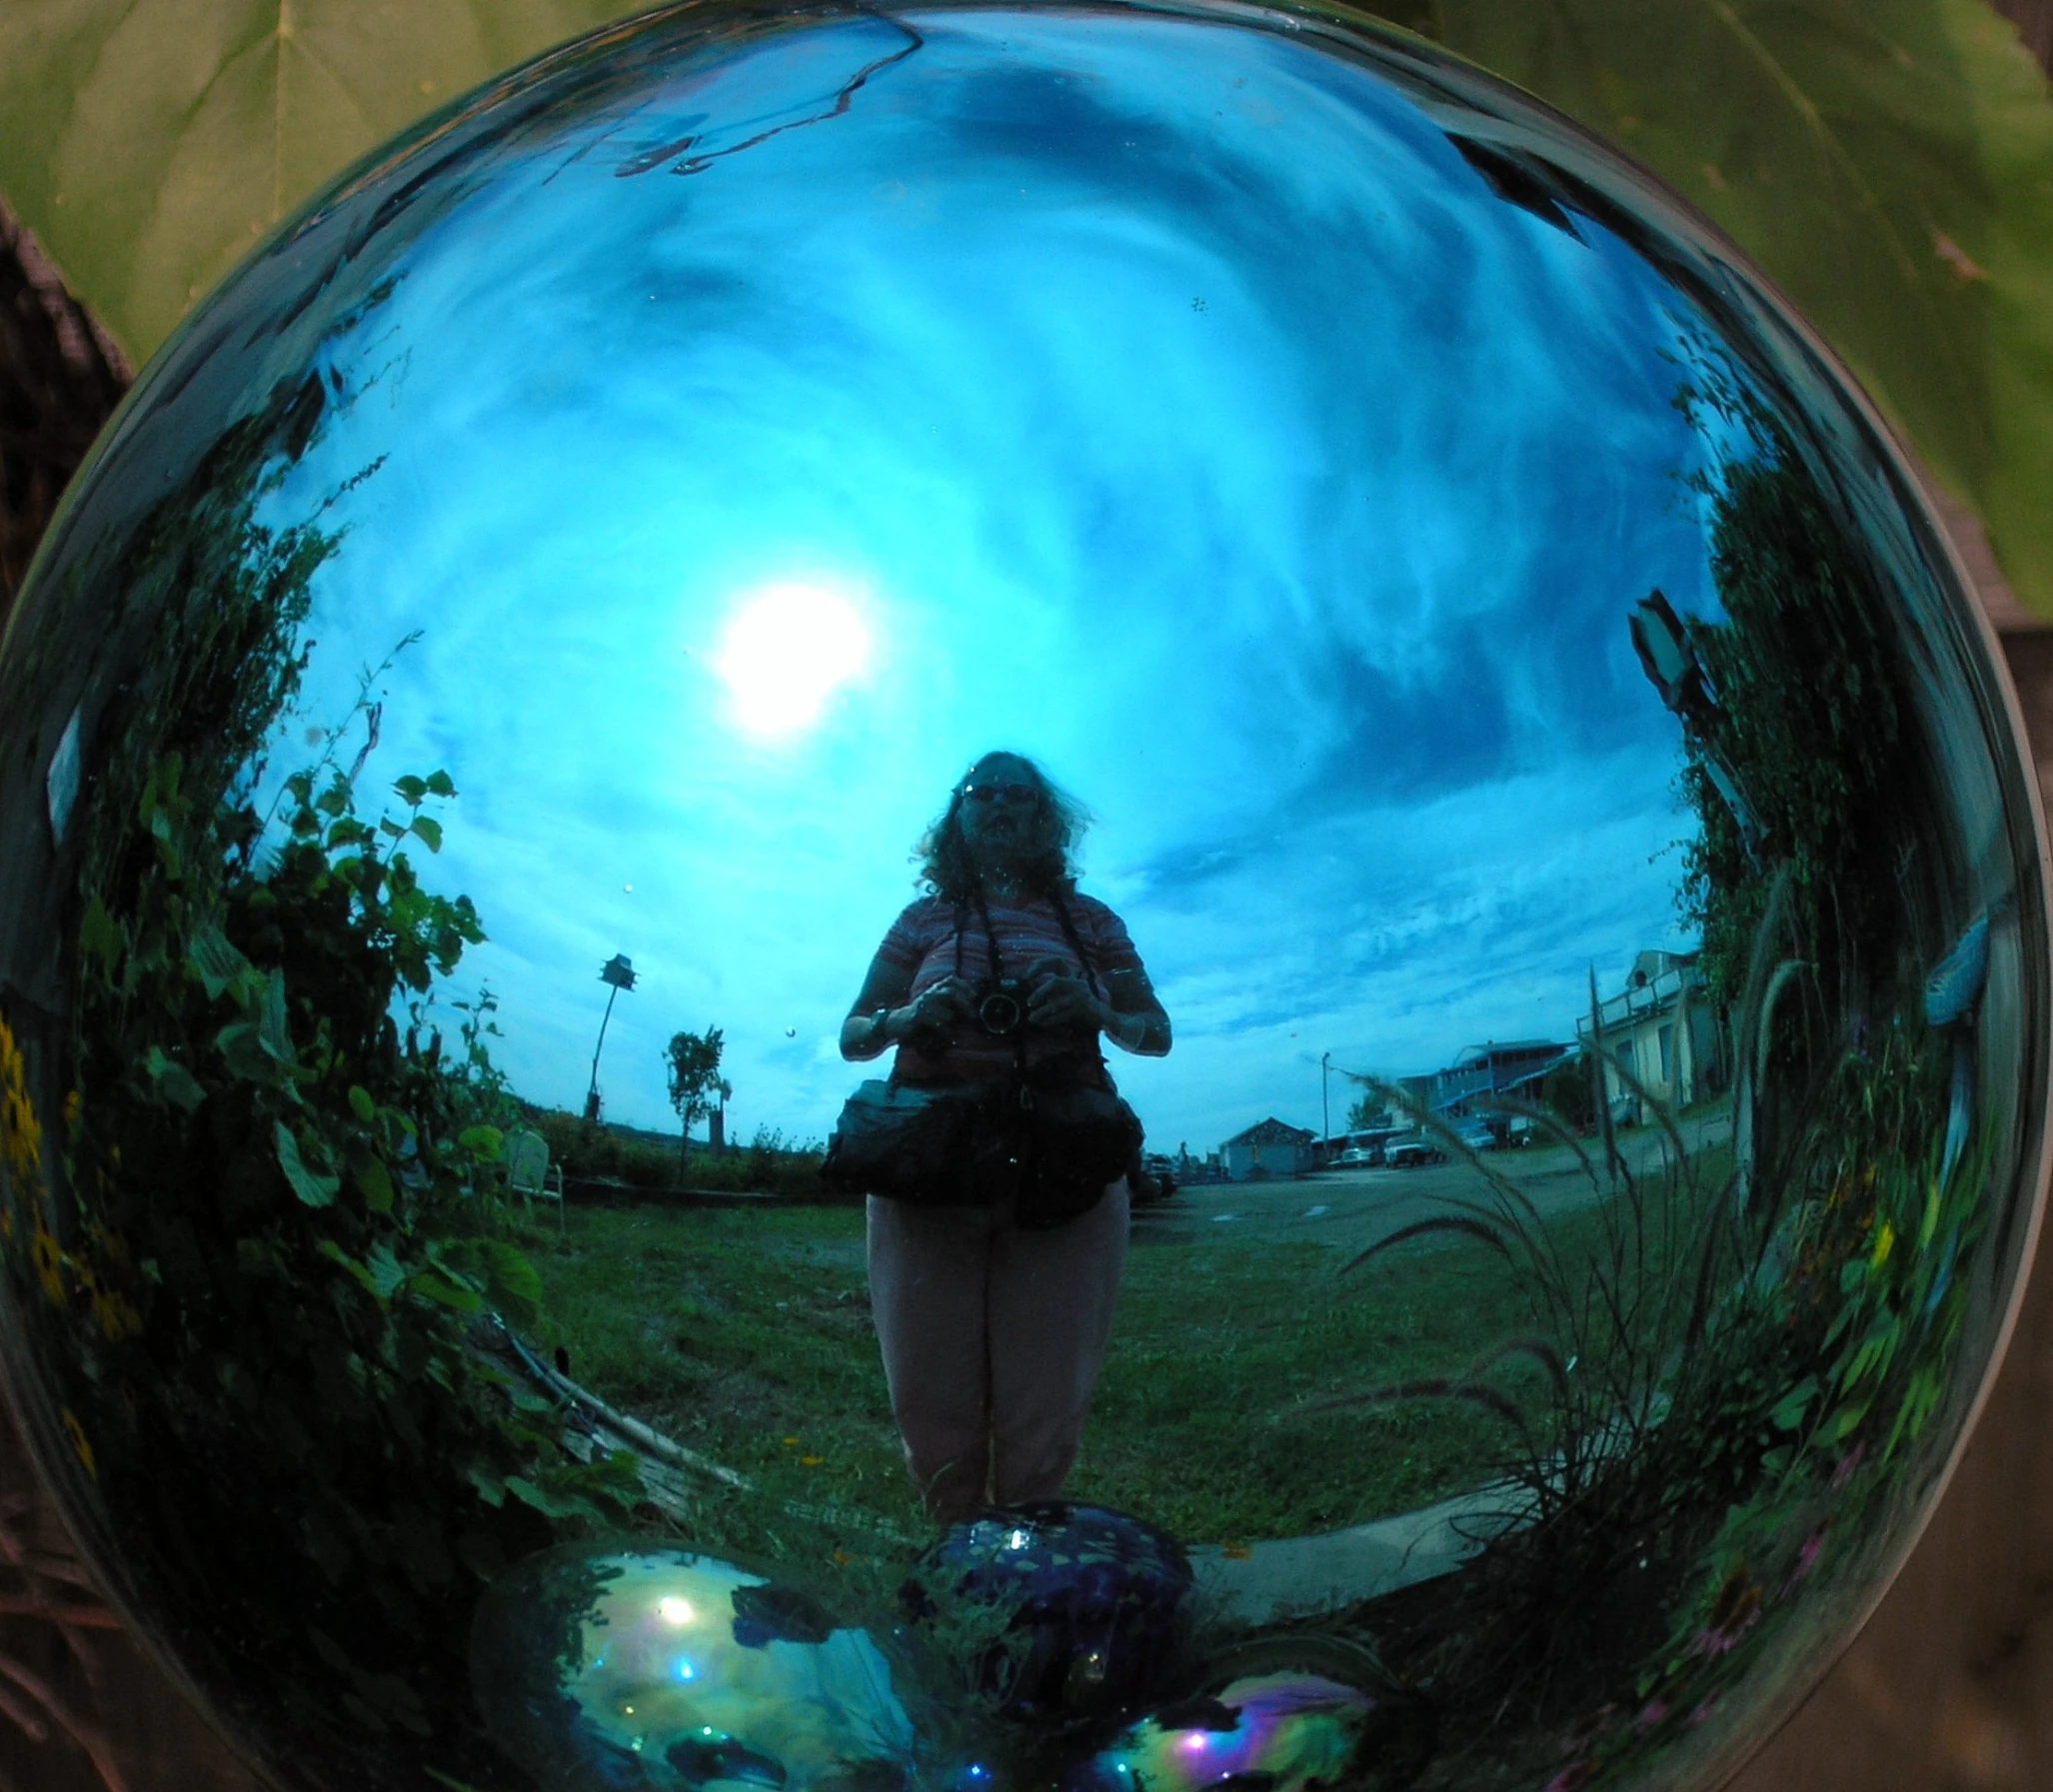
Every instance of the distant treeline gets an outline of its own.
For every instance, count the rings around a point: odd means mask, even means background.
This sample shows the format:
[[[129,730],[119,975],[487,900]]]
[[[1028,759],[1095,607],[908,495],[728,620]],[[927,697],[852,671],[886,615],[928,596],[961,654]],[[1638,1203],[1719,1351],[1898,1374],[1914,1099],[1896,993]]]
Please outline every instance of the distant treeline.
[[[607,1122],[590,1122],[562,1109],[528,1109],[526,1119],[546,1139],[552,1157],[570,1181],[617,1182],[633,1189],[652,1192],[691,1189],[725,1192],[756,1192],[795,1202],[834,1199],[818,1178],[825,1148],[814,1142],[789,1140],[777,1129],[762,1126],[748,1145],[718,1152],[693,1146],[682,1165],[676,1136]]]

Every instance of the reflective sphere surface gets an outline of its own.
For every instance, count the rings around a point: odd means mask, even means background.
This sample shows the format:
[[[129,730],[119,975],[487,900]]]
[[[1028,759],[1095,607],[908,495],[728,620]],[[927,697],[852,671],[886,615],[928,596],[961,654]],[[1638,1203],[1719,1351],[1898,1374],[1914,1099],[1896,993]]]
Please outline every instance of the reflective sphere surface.
[[[1410,41],[1325,15],[1190,6],[684,8],[545,58],[362,167],[256,254],[157,358],[76,488],[0,645],[0,1276],[6,1372],[39,1451],[120,1601],[279,1778],[305,1786],[1010,1788],[1710,1785],[1802,1695],[1902,1560],[1959,1442],[2000,1338],[2042,1178],[2048,984],[2035,798],[1989,638],[1893,450],[1828,359],[1721,244],[1646,180],[1536,105]]]

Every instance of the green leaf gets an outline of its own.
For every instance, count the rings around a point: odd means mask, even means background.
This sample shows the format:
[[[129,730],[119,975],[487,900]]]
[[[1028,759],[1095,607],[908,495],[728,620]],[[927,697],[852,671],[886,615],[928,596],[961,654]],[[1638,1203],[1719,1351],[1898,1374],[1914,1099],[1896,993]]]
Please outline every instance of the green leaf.
[[[377,1115],[377,1103],[368,1091],[360,1085],[352,1084],[348,1091],[347,1098],[352,1111],[360,1122],[368,1125],[374,1122]]]
[[[465,1128],[458,1136],[458,1145],[481,1162],[497,1161],[502,1155],[504,1136],[499,1128],[481,1124]]]
[[[428,790],[426,782],[418,777],[407,775],[396,780],[392,789],[409,807],[417,807],[424,799]]]
[[[373,1245],[368,1255],[366,1266],[371,1277],[371,1286],[381,1299],[388,1299],[404,1284],[408,1272],[388,1244],[381,1241]]]
[[[1823,1423],[1820,1429],[1827,1440],[1835,1443],[1844,1440],[1865,1418],[1869,1404],[1866,1399],[1849,1402],[1835,1410]]]
[[[89,900],[81,922],[80,945],[82,953],[88,960],[98,962],[103,973],[111,973],[120,956],[123,941],[120,929],[96,893]]]
[[[188,1113],[198,1108],[206,1098],[206,1090],[184,1065],[167,1057],[159,1046],[152,1044],[146,1054],[144,1068],[153,1090],[159,1098]]]
[[[395,1188],[388,1168],[381,1157],[369,1156],[353,1168],[353,1177],[369,1211],[381,1214],[391,1213],[395,1204]]]
[[[607,20],[640,9],[642,0],[408,0],[404,6],[356,0],[223,0],[197,7],[170,0],[40,0],[0,8],[0,193],[37,235],[68,281],[136,360],[151,353],[189,307],[275,225],[356,159],[496,72]]]
[[[308,1207],[319,1208],[332,1204],[341,1186],[340,1177],[315,1172],[304,1161],[298,1140],[289,1128],[280,1122],[274,1125],[277,1158],[289,1184],[300,1201]]]
[[[423,816],[415,819],[411,825],[410,832],[419,837],[428,847],[431,852],[439,852],[443,838],[442,829],[439,823],[430,818]]]
[[[266,974],[257,1012],[257,1040],[264,1052],[284,1067],[297,1067],[297,1058],[291,1038],[286,1014],[284,979],[280,970],[273,969]]]
[[[265,974],[252,1002],[246,993],[237,993],[249,1017],[226,1025],[215,1036],[232,1072],[240,1078],[279,1086],[298,1065],[287,1021],[283,975],[275,968]]]
[[[542,1284],[538,1273],[526,1256],[515,1246],[503,1240],[487,1238],[477,1241],[488,1295],[495,1304],[519,1320],[526,1321],[539,1312],[543,1296]]]
[[[248,958],[228,939],[216,921],[201,922],[192,932],[188,953],[188,964],[199,979],[210,998],[218,998],[249,966]]]
[[[2044,471],[2053,461],[2053,95],[2012,28],[1979,0],[1434,0],[1414,22],[1460,53],[1525,86],[1622,147],[1726,229],[1827,337],[1943,485],[1978,511],[2016,595],[2039,613],[2053,615],[2053,506],[2045,502]]]
[[[426,788],[429,793],[446,799],[456,797],[457,791],[447,771],[439,770],[430,775],[426,781]]]
[[[380,1302],[387,1301],[405,1282],[408,1273],[388,1245],[381,1241],[373,1246],[366,1261],[359,1262],[332,1239],[322,1239],[317,1246],[318,1253],[344,1269]]]
[[[595,1509],[584,1499],[561,1496],[522,1476],[507,1476],[505,1483],[506,1490],[531,1507],[549,1517],[580,1515],[598,1516]]]
[[[321,1239],[316,1246],[318,1254],[335,1263],[349,1274],[368,1291],[375,1292],[373,1281],[368,1268],[351,1256],[334,1239]]]
[[[1821,1390],[1816,1376],[1807,1376],[1785,1394],[1770,1413],[1770,1422],[1777,1430],[1794,1430],[1801,1424],[1804,1414]]]
[[[431,1270],[416,1274],[408,1284],[410,1292],[459,1312],[473,1313],[482,1309],[484,1301],[479,1293]]]
[[[215,1041],[230,1072],[240,1079],[275,1085],[282,1080],[279,1065],[261,1048],[257,1023],[250,1021],[235,1021],[225,1026],[217,1033]]]

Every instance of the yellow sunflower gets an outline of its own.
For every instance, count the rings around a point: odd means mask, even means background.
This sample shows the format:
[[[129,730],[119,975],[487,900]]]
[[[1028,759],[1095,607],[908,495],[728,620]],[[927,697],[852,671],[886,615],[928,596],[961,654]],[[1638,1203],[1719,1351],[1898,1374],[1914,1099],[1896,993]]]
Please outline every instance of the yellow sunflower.
[[[77,1456],[89,1474],[97,1474],[94,1452],[80,1421],[70,1408],[64,1407],[60,1414],[62,1426]]]
[[[125,1297],[116,1291],[101,1287],[95,1290],[92,1303],[94,1316],[102,1332],[110,1341],[118,1342],[140,1333],[142,1326],[140,1311]]]
[[[31,1254],[38,1278],[47,1297],[53,1304],[63,1304],[64,1292],[61,1264],[62,1254],[55,1237],[37,1214],[32,1240]]]
[[[0,1150],[13,1176],[24,1183],[34,1177],[40,1168],[41,1127],[27,1093],[24,1060],[6,1020],[0,1018]]]

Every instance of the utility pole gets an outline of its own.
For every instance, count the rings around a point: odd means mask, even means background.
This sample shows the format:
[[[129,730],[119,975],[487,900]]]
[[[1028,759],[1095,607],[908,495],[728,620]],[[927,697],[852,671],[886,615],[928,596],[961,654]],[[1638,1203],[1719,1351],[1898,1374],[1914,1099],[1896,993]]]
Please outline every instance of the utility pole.
[[[1321,1078],[1322,1144],[1328,1144],[1330,1136],[1330,1124],[1328,1090],[1328,1067],[1331,1054],[1329,1050],[1322,1053],[1320,1058]]]

